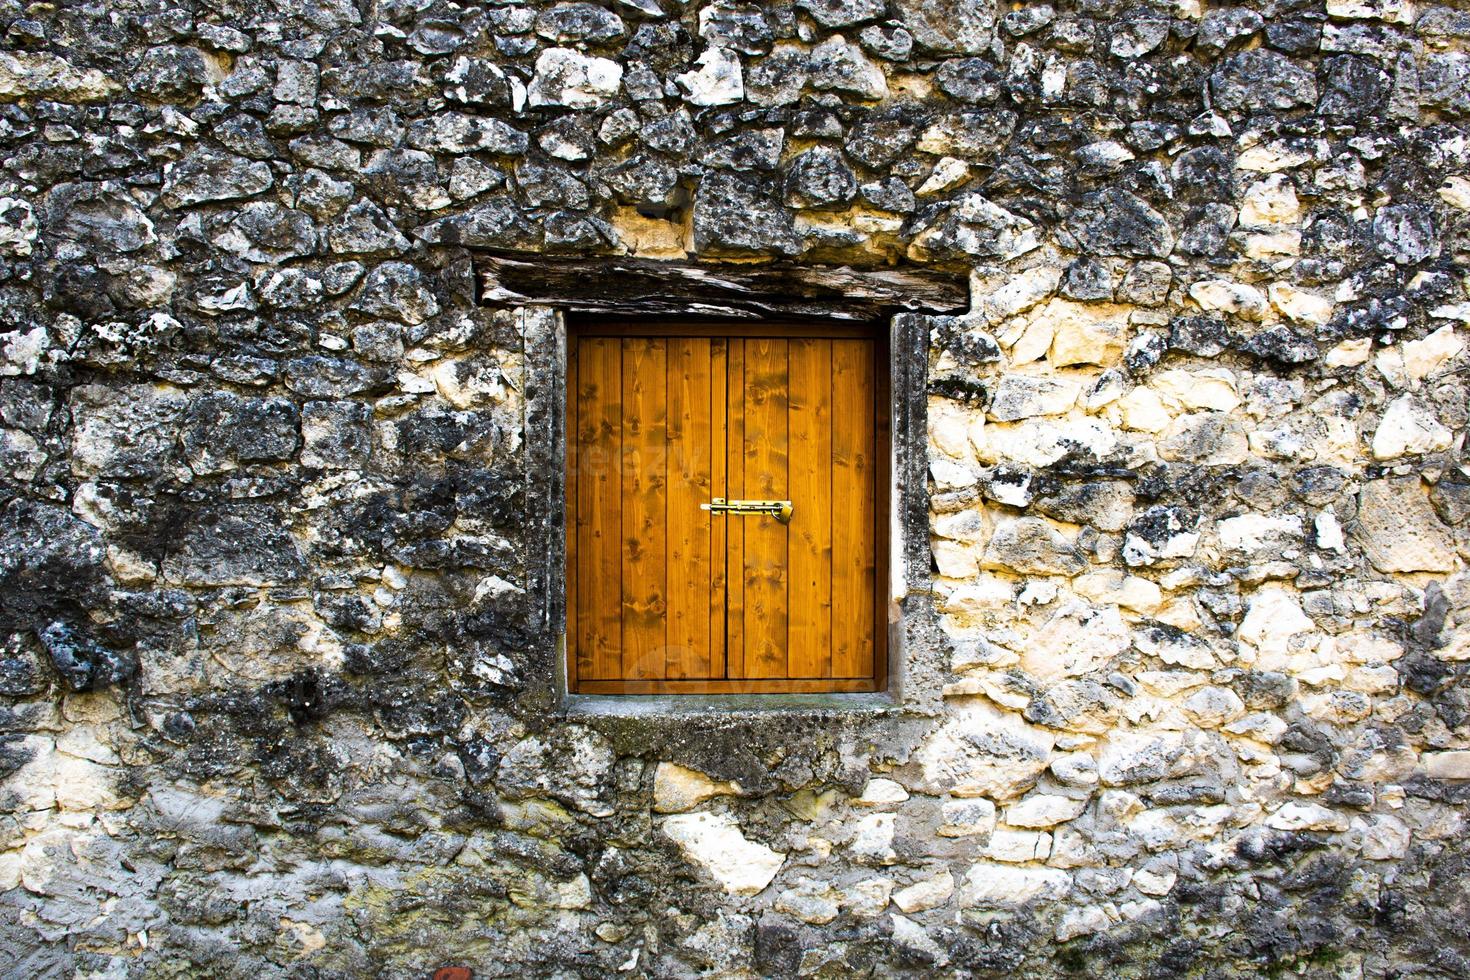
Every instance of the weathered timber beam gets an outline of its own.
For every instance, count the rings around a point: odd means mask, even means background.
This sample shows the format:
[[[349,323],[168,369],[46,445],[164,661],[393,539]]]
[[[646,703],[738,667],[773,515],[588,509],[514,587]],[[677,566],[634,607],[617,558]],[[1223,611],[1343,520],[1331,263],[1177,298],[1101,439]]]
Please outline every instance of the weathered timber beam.
[[[766,265],[697,265],[641,259],[559,260],[480,255],[474,260],[482,283],[481,302],[494,305],[553,305],[570,311],[625,315],[724,316],[750,318],[774,316],[814,316],[867,321],[895,311],[953,312],[968,306],[968,283],[962,275],[931,270],[860,270],[847,267],[780,264]]]

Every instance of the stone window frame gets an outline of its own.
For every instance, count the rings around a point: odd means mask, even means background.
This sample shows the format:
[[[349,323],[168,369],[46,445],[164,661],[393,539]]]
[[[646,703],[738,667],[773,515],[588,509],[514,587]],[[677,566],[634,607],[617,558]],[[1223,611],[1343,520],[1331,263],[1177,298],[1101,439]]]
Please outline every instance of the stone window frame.
[[[528,659],[527,694],[543,707],[565,716],[665,717],[674,715],[761,711],[825,711],[881,713],[938,701],[944,666],[937,658],[948,646],[939,628],[930,593],[927,390],[932,315],[899,313],[874,318],[876,325],[887,321],[889,336],[890,457],[889,532],[888,672],[885,690],[869,693],[783,694],[575,694],[568,691],[566,663],[566,498],[567,314],[574,304],[516,306],[517,321],[522,331],[527,385],[524,448],[527,517],[527,586],[538,639]],[[691,304],[684,317],[707,313]]]

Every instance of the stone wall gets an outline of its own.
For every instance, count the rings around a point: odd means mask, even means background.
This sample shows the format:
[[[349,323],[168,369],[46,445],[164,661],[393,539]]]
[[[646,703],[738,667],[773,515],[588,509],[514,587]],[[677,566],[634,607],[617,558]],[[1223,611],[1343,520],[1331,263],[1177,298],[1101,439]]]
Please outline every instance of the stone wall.
[[[429,0],[152,0],[22,5],[0,8],[0,970],[5,977],[419,977],[450,963],[490,976],[1439,976],[1470,974],[1467,804],[1470,800],[1470,473],[1464,466],[1470,217],[1470,10],[1405,0],[997,4],[984,0],[629,1],[527,5]],[[928,567],[909,568],[897,705],[568,715],[556,696],[557,526],[558,314],[477,304],[474,252],[942,268],[971,276],[969,312],[908,321],[928,330]]]

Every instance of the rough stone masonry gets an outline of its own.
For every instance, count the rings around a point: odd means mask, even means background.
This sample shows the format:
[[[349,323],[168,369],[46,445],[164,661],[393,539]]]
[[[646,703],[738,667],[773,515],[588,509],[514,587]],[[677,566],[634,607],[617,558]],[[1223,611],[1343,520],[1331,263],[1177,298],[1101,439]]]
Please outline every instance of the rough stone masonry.
[[[6,977],[419,978],[452,963],[483,977],[1465,976],[1470,973],[1470,472],[1465,465],[1470,239],[1470,7],[1408,0],[1094,0],[1001,4],[988,0],[628,0],[523,4],[510,0],[2,0],[0,31],[0,974]],[[929,341],[926,560],[907,580],[900,625],[914,623],[892,706],[569,714],[556,694],[555,462],[540,455],[561,394],[547,387],[559,312],[479,303],[474,256],[487,254],[937,269],[970,277],[969,311],[917,319]]]

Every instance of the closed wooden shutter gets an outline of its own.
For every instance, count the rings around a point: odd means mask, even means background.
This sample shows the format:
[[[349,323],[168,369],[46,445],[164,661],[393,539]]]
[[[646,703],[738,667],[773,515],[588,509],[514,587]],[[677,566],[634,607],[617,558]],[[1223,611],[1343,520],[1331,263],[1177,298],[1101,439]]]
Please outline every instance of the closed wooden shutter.
[[[568,661],[572,689],[583,693],[673,693],[862,691],[879,689],[885,673],[880,580],[880,491],[884,488],[879,339],[860,330],[822,331],[766,326],[737,335],[707,329],[585,326],[573,333],[569,361],[568,434]],[[704,509],[721,501],[791,501],[789,524],[763,514]]]

